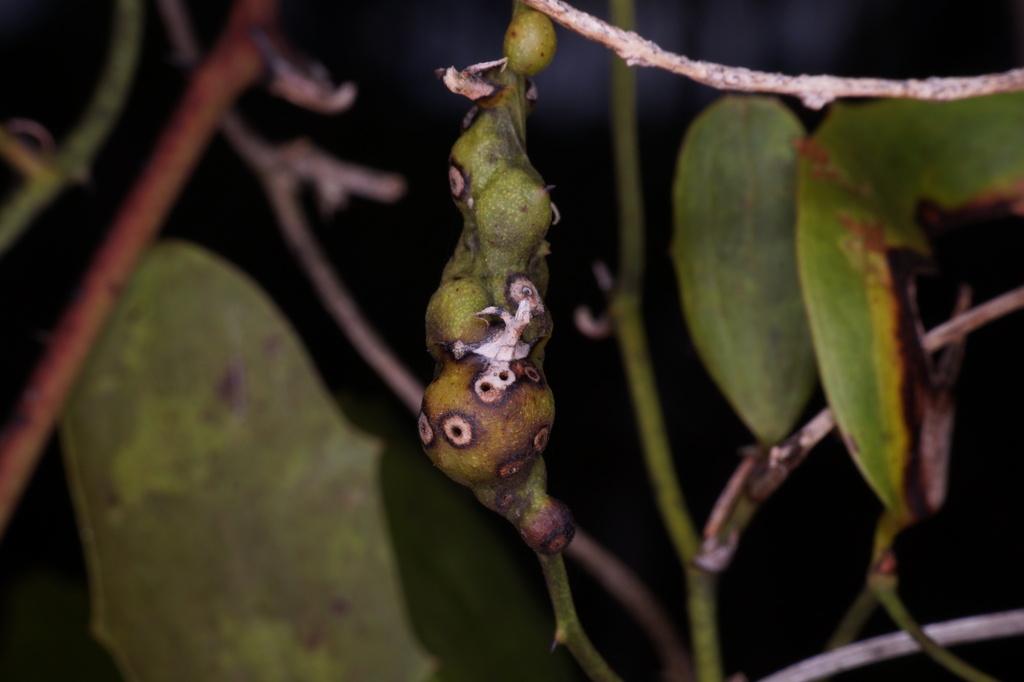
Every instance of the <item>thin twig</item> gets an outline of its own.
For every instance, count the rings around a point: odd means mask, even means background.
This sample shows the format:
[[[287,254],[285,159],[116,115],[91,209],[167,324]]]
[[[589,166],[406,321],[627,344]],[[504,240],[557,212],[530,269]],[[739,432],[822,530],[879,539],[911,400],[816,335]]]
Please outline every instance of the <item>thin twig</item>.
[[[740,496],[744,495],[750,477],[757,463],[757,459],[752,456],[744,456],[734,473],[730,478],[715,504],[705,525],[703,533],[705,539],[718,535],[731,515]]]
[[[844,78],[827,75],[789,75],[755,71],[750,69],[694,60],[669,52],[631,31],[622,30],[560,0],[521,0],[526,4],[544,13],[573,32],[611,48],[631,66],[646,66],[664,69],[720,90],[783,94],[798,97],[807,108],[820,109],[835,99],[852,97],[903,98],[933,101],[949,101],[1024,89],[1024,69],[1015,69],[1002,73],[969,77],[898,80],[871,78]]]
[[[771,471],[766,471],[762,479],[752,483],[758,500],[762,501],[772,494],[792,471],[804,460],[809,452],[836,425],[830,409],[826,408],[820,412],[799,431],[771,449],[769,457]],[[1024,285],[1007,292],[976,306],[929,330],[924,336],[922,344],[926,351],[933,352],[962,339],[975,330],[1013,312],[1024,308]]]
[[[877,609],[878,603],[873,591],[868,586],[864,586],[846,611],[832,635],[828,639],[824,647],[825,651],[831,651],[854,643],[865,625]]]
[[[5,201],[0,212],[0,255],[4,254],[32,223],[33,219],[67,187],[86,178],[94,158],[115,124],[127,99],[138,61],[143,27],[143,7],[140,0],[117,0],[114,6],[111,34],[105,63],[97,85],[80,120],[59,150],[50,159],[36,158],[33,162],[32,155],[15,136],[0,131],[0,149],[7,149],[1,155],[18,165],[20,171],[27,173],[24,183]]]
[[[268,144],[250,131],[236,114],[225,117],[223,131],[237,152],[250,166],[262,183],[286,240],[314,285],[321,301],[349,340],[364,359],[411,411],[418,412],[423,394],[422,384],[404,365],[363,315],[351,293],[331,265],[329,259],[310,229],[299,200],[302,179],[295,166],[287,164],[288,155],[280,153],[279,149]]]
[[[566,646],[591,680],[595,682],[621,682],[620,679],[595,648],[582,628],[576,612],[567,578],[562,554],[547,556],[538,554],[542,567],[556,617],[556,628],[555,643]]]
[[[609,311],[619,345],[645,464],[657,507],[684,571],[687,587],[687,607],[697,679],[703,682],[718,682],[724,678],[718,634],[715,578],[692,562],[700,550],[700,537],[687,505],[675,467],[646,337],[641,305],[645,262],[645,220],[642,195],[635,93],[635,72],[617,59],[612,60],[612,138],[615,166],[618,212],[620,265]],[[611,9],[614,22],[629,28],[634,22],[632,0],[612,0]]]
[[[62,407],[87,356],[145,248],[150,244],[218,126],[221,117],[241,92],[259,80],[263,73],[263,60],[248,36],[252,26],[271,25],[276,16],[277,0],[235,0],[228,23],[211,54],[196,71],[175,112],[164,129],[143,172],[121,206],[106,237],[98,249],[71,302],[65,310],[10,419],[0,436],[0,534],[9,520]]]
[[[853,644],[807,659],[762,679],[758,682],[806,682],[921,651],[920,646],[905,632],[901,631],[876,637]],[[930,638],[942,646],[950,646],[1024,635],[1024,609],[969,617],[927,625],[923,629]]]
[[[223,119],[222,130],[236,151],[262,183],[283,235],[313,284],[322,303],[359,353],[410,410],[418,413],[424,387],[398,358],[365,317],[347,287],[331,265],[328,257],[313,234],[303,211],[299,197],[303,181],[311,181],[317,186],[323,212],[335,210],[344,204],[348,193],[356,193],[383,201],[394,201],[404,193],[405,184],[399,176],[345,164],[322,153],[308,142],[298,141],[279,147],[270,144],[254,133],[237,114],[231,112]],[[194,60],[200,57],[200,48],[187,13],[179,0],[158,0],[158,6],[172,43],[181,59]]]
[[[930,330],[925,336],[923,344],[926,351],[932,352],[961,339],[971,332],[999,318],[1024,307],[1024,286],[1012,290],[962,313]]]
[[[48,175],[53,173],[51,158],[52,154],[36,149],[21,140],[15,125],[10,121],[0,125],[0,157],[16,172],[25,178],[26,182],[22,187],[22,191],[34,180],[42,180]],[[5,230],[0,226],[0,234]]]
[[[804,461],[810,452],[835,426],[834,416],[828,407],[818,413],[798,431],[771,449],[766,461],[751,469],[748,458],[741,462],[715,507],[730,509],[735,506],[735,496],[731,497],[732,481],[742,479],[747,480],[746,495],[756,504],[761,504],[781,486],[792,472]],[[1024,285],[1007,292],[960,314],[928,331],[921,342],[926,351],[933,352],[962,339],[968,334],[987,324],[1024,307]],[[723,524],[719,518],[715,527],[704,531],[706,539],[699,558],[703,565],[713,557],[715,566],[727,567],[729,556],[722,555],[735,549],[738,538],[733,527],[728,537],[722,537]]]
[[[899,595],[897,562],[893,547],[896,536],[907,525],[905,520],[886,510],[879,521],[875,534],[871,565],[868,575],[867,584],[892,621],[914,639],[924,653],[937,664],[966,682],[1000,682],[996,678],[979,669],[937,642],[919,625]]]
[[[646,631],[659,655],[662,666],[661,677],[664,682],[689,682],[693,680],[692,662],[686,648],[670,617],[633,571],[581,529],[577,528],[575,536],[569,547],[571,557],[593,576],[606,590],[623,605],[637,623]]]

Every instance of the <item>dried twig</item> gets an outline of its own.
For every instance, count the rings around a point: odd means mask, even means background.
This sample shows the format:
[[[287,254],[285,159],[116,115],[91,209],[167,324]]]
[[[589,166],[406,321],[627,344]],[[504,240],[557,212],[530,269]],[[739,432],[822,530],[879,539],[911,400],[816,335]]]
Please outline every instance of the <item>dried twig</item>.
[[[313,234],[303,211],[299,197],[303,181],[318,173],[322,176],[317,182],[324,185],[337,187],[339,179],[330,173],[336,166],[321,159],[319,164],[292,163],[302,159],[287,150],[270,145],[250,131],[235,113],[224,118],[223,131],[240,156],[248,163],[262,183],[285,238],[314,285],[323,304],[366,362],[373,368],[411,411],[418,412],[423,392],[422,384],[408,370],[363,315],[354,298],[331,265],[330,261]],[[382,177],[386,186],[378,195],[395,196],[394,189],[405,186],[396,176],[373,171],[374,176]],[[361,183],[369,184],[365,177]]]
[[[901,631],[861,641],[805,660],[760,680],[759,682],[807,682],[920,651],[920,646],[905,632]],[[945,647],[972,642],[987,641],[1014,636],[1024,635],[1024,609],[970,617],[924,626],[925,633],[938,644]]]
[[[734,473],[715,506],[714,525],[706,527],[701,560],[715,556],[716,563],[724,569],[729,559],[722,563],[723,553],[727,549],[730,557],[737,539],[731,535],[723,539],[722,534],[728,512],[734,508],[741,494],[747,495],[756,504],[762,503],[782,485],[792,471],[804,461],[809,453],[835,426],[834,416],[829,408],[824,408],[798,431],[771,449],[766,462],[760,461],[757,466],[752,466],[749,459],[744,459]],[[922,343],[926,351],[933,352],[963,339],[966,335],[991,322],[1024,307],[1024,285],[963,312],[925,333]],[[746,486],[737,485],[745,480]]]
[[[542,12],[572,31],[612,49],[631,66],[647,66],[660,68],[720,90],[773,93],[797,96],[807,108],[820,109],[835,99],[852,97],[903,98],[933,101],[949,101],[1024,89],[1024,69],[1015,69],[1002,73],[960,78],[936,78],[901,80],[869,78],[844,78],[826,75],[790,75],[763,72],[694,60],[667,51],[633,32],[617,28],[560,0],[521,0],[526,4]]]

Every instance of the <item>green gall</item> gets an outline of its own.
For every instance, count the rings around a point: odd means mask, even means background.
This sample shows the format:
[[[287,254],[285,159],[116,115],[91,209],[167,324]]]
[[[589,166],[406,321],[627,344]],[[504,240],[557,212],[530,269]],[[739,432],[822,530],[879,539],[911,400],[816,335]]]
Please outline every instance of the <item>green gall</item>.
[[[556,49],[557,41],[554,27],[550,19],[543,13],[531,9],[517,12],[506,31],[504,43],[504,54],[508,61],[508,67],[518,73],[528,76],[536,75],[550,64]]]
[[[463,230],[426,312],[426,345],[437,363],[435,377],[425,390],[417,427],[425,453],[449,478],[471,489],[479,501],[511,522],[533,550],[548,555],[562,552],[575,532],[571,514],[564,504],[546,495],[546,472],[542,456],[550,437],[554,416],[554,399],[543,372],[544,347],[552,331],[552,319],[543,299],[548,281],[546,233],[553,217],[548,187],[531,164],[525,151],[525,117],[529,110],[526,75],[533,75],[546,66],[554,52],[555,34],[549,19],[520,5],[506,36],[507,69],[491,65],[482,76],[502,86],[494,96],[478,99],[449,155],[448,179],[451,195],[463,218]]]
[[[488,321],[476,316],[477,312],[491,305],[487,292],[476,278],[456,275],[443,283],[433,295],[428,305],[426,317],[427,339],[428,350],[436,360],[440,360],[444,349],[457,339],[469,344],[481,341],[490,333]]]
[[[459,361],[445,361],[437,377],[428,387],[424,395],[418,427],[422,445],[434,464],[455,481],[471,487],[494,485],[525,476],[546,447],[554,417],[554,403],[552,393],[539,369],[528,361],[487,362],[470,355]]]

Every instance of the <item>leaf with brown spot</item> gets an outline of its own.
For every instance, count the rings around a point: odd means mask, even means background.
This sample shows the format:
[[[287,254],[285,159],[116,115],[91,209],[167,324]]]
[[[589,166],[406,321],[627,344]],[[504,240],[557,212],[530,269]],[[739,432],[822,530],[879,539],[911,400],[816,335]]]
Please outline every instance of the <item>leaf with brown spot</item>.
[[[407,625],[381,501],[377,470],[381,444],[348,423],[327,393],[290,325],[251,281],[221,259],[185,242],[155,246],[136,273],[80,380],[62,421],[62,438],[91,581],[94,629],[129,680],[178,682],[182,680],[410,680],[424,680],[432,667]]]
[[[862,474],[900,527],[933,513],[943,504],[953,406],[949,388],[956,373],[953,364],[938,372],[922,348],[914,291],[914,277],[928,266],[931,251],[922,219],[932,228],[942,223],[945,217],[1019,206],[1024,193],[1024,94],[1017,93],[942,104],[906,101],[835,105],[801,156],[798,216],[798,257],[800,274],[823,385],[841,431]]]

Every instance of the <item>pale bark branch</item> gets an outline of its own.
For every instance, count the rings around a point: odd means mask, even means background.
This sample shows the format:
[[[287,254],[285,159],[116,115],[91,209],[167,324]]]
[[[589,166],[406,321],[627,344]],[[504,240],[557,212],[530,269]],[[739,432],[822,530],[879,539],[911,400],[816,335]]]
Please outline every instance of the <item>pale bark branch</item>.
[[[805,660],[760,680],[758,682],[808,682],[883,661],[918,652],[921,648],[907,633],[901,631],[861,641]],[[973,642],[988,641],[1008,637],[1024,635],[1024,609],[969,617],[925,626],[924,632],[938,644],[945,647]]]
[[[1024,89],[1024,69],[1015,69],[1001,73],[966,77],[895,80],[872,78],[846,78],[828,75],[791,75],[764,72],[695,60],[665,50],[633,32],[617,28],[560,0],[521,0],[526,4],[546,14],[553,20],[580,35],[612,49],[631,66],[645,66],[658,68],[681,75],[708,86],[722,90],[781,94],[798,97],[807,108],[819,109],[838,98],[904,98],[932,101],[949,101]]]

